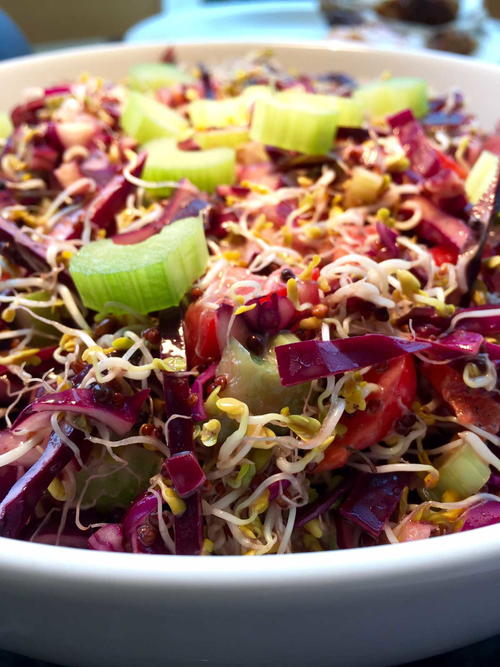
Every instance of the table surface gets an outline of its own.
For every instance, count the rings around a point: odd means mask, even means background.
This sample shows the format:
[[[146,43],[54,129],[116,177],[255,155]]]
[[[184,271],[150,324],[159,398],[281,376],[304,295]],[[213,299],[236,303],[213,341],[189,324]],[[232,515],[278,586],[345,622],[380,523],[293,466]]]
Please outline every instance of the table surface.
[[[489,667],[500,662],[500,635],[472,645],[438,656],[415,662],[407,663],[406,667]],[[43,661],[35,660],[18,655],[6,652],[0,650],[0,667],[58,667],[54,664]],[[314,667],[313,661],[310,666]]]

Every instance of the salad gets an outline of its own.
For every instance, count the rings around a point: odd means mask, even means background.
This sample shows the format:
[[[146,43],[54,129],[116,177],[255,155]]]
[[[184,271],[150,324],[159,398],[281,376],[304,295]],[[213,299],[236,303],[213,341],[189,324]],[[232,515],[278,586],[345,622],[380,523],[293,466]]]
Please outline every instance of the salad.
[[[154,554],[252,555],[340,549],[429,538],[500,522],[500,325],[499,148],[499,135],[485,135],[457,90],[433,98],[424,79],[384,75],[362,85],[335,70],[313,76],[286,70],[267,52],[211,67],[178,65],[170,48],[161,62],[136,64],[120,84],[84,73],[77,81],[27,91],[25,99],[0,119],[0,241],[2,245],[0,305],[0,536],[97,550]]]

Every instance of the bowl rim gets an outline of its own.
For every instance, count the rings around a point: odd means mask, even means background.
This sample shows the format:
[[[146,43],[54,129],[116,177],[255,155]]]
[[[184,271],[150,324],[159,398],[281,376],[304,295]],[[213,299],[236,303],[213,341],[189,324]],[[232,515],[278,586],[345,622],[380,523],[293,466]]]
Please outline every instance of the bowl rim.
[[[264,559],[235,556],[202,557],[173,555],[169,556],[102,552],[28,542],[0,537],[0,572],[25,581],[43,581],[44,587],[55,582],[78,582],[83,588],[91,581],[104,585],[113,581],[125,579],[130,587],[157,589],[159,583],[179,592],[194,584],[201,590],[213,590],[221,587],[253,589],[293,587],[299,589],[323,586],[327,582],[334,582],[337,586],[372,584],[377,581],[405,582],[411,575],[412,581],[467,576],[472,571],[486,573],[498,570],[500,553],[500,524],[473,530],[474,540],[470,539],[470,531],[420,541],[317,553],[271,554]],[[47,53],[23,56],[0,63],[0,75],[31,63],[47,64],[62,58],[78,60],[87,56],[96,56],[125,51],[129,53],[159,50],[169,45],[178,46],[183,52],[202,47],[207,41],[181,42],[171,40],[163,42],[104,44],[63,49]],[[394,56],[394,50],[327,40],[303,41],[265,43],[268,47],[289,51],[311,50],[353,52]],[[458,55],[406,49],[397,54],[417,59],[426,66],[437,62],[460,63],[463,67],[479,72],[487,70],[500,75],[500,66]],[[244,51],[262,47],[262,41],[210,41],[211,47]]]

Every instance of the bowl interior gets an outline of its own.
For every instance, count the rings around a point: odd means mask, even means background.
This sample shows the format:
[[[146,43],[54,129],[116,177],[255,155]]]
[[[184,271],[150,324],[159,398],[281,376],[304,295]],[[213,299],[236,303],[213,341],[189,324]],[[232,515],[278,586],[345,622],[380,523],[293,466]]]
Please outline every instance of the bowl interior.
[[[494,65],[461,57],[437,54],[432,52],[399,52],[334,42],[309,42],[270,45],[261,43],[241,42],[237,43],[212,43],[208,46],[202,43],[178,44],[176,50],[180,60],[194,64],[198,62],[215,63],[227,58],[238,57],[250,51],[271,47],[278,58],[286,65],[312,74],[329,70],[345,72],[361,80],[378,77],[382,72],[389,71],[395,75],[421,76],[426,79],[434,92],[444,93],[458,87],[465,95],[468,107],[476,113],[485,129],[492,129],[499,117],[497,100],[489,92],[497,88],[500,76],[500,68]],[[125,45],[106,45],[92,48],[74,49],[11,60],[0,64],[0,73],[2,84],[0,91],[0,109],[9,109],[20,100],[26,88],[42,86],[73,78],[85,71],[117,81],[124,76],[131,65],[138,62],[158,59],[166,44],[130,44]]]
[[[436,574],[448,572],[452,566],[464,573],[481,555],[487,569],[496,567],[500,550],[500,525],[478,530],[473,545],[467,533],[411,544],[375,547],[347,552],[277,556],[266,559],[266,567],[261,567],[262,559],[202,559],[186,557],[173,557],[177,563],[175,569],[165,567],[163,557],[149,557],[147,569],[143,567],[144,557],[130,554],[106,554],[29,544],[0,538],[0,566],[25,574],[32,571],[33,563],[48,576],[74,581],[76,575],[106,580],[111,565],[117,578],[126,577],[137,585],[156,585],[158,577],[180,586],[195,580],[209,588],[232,581],[237,586],[285,582],[308,586],[315,582],[319,587],[326,576],[346,585],[350,575],[360,582],[385,573],[390,577],[402,576],[417,565],[424,581],[431,566]],[[363,80],[389,70],[396,75],[420,76],[426,78],[435,92],[444,92],[457,87],[465,93],[469,108],[476,112],[484,128],[493,128],[499,117],[497,101],[489,92],[499,88],[500,67],[458,57],[408,51],[400,53],[369,48],[316,42],[272,46],[276,56],[286,65],[308,72],[341,71]],[[20,101],[26,88],[43,86],[73,78],[85,71],[118,81],[133,63],[158,59],[166,44],[141,45],[133,44],[76,49],[11,60],[0,64],[0,109],[8,109]],[[241,56],[251,50],[262,49],[262,43],[215,43],[209,45],[197,44],[178,44],[177,51],[180,61],[214,63],[226,58]],[[297,581],[296,574],[301,571],[310,573],[307,580]]]

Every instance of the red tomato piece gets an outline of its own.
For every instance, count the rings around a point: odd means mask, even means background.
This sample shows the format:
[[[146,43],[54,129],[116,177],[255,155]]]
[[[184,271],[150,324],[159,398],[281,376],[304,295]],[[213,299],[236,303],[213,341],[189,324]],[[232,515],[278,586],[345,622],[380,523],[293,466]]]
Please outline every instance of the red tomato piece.
[[[205,306],[201,300],[190,304],[186,312],[183,324],[186,348],[186,353],[189,367],[216,360],[220,357],[220,352],[216,329],[217,319],[216,311]]]
[[[472,389],[464,383],[461,373],[451,366],[431,364],[424,364],[423,369],[424,374],[438,395],[451,407],[460,423],[465,425],[472,424],[484,429],[494,434],[500,432],[500,397],[498,392],[489,392],[483,389]]]
[[[442,167],[450,169],[463,179],[467,177],[467,170],[452,158],[446,154],[436,149],[437,157]]]
[[[457,261],[458,257],[457,250],[451,247],[442,245],[438,245],[430,248],[430,252],[437,266],[440,266],[445,263],[449,263],[455,265]]]
[[[360,450],[371,446],[383,440],[392,430],[396,421],[404,414],[414,401],[416,393],[416,374],[414,362],[410,355],[406,355],[391,362],[387,365],[372,368],[364,377],[366,381],[378,384],[380,388],[379,392],[374,392],[367,400],[367,407],[365,411],[358,411],[351,415],[345,415],[340,422],[347,428],[347,432],[341,437],[335,440],[327,449],[323,460],[315,470],[320,471],[338,468],[345,464],[349,456],[349,450],[356,449]]]

